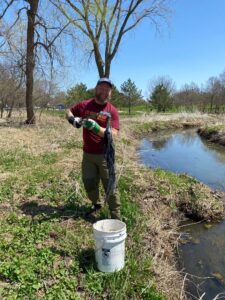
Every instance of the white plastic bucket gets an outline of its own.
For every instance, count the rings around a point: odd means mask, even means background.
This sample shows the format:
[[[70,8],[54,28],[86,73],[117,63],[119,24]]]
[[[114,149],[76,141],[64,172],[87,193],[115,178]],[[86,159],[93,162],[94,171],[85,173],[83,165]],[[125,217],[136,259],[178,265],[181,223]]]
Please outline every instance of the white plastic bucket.
[[[99,270],[103,272],[112,272],[121,270],[124,266],[125,252],[125,240],[127,235],[126,232],[126,225],[124,222],[114,219],[106,219],[97,222],[93,224],[93,230],[95,242],[95,256],[97,264]]]

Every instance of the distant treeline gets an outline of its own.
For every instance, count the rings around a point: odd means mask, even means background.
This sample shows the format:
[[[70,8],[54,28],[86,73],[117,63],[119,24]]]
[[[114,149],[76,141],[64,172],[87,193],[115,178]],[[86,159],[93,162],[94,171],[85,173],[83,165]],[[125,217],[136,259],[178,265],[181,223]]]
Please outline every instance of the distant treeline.
[[[140,91],[133,80],[129,79],[122,83],[119,90],[114,84],[111,101],[116,107],[129,113],[139,110],[147,112],[151,111],[164,112],[189,111],[198,111],[212,113],[223,113],[225,110],[225,71],[217,77],[211,77],[206,83],[204,87],[200,88],[194,83],[186,84],[180,89],[176,91],[174,82],[171,79],[164,76],[152,81],[148,88],[148,95],[145,99]],[[34,106],[39,109],[50,108],[64,109],[69,107],[74,103],[93,97],[95,92],[94,88],[90,89],[83,83],[78,83],[65,92],[58,89],[57,86],[46,80],[35,80],[34,87]],[[25,101],[25,89],[24,85],[18,85],[17,73],[10,69],[8,65],[0,64],[0,117],[7,114],[7,118],[11,116],[14,108],[23,108]]]

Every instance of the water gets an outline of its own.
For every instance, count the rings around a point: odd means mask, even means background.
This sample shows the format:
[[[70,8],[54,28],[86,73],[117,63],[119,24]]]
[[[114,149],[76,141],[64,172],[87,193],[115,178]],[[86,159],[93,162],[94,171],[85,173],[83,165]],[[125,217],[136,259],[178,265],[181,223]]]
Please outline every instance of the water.
[[[225,149],[224,147],[207,142],[201,139],[194,130],[188,130],[183,132],[169,133],[169,132],[153,136],[148,139],[146,138],[142,140],[139,151],[141,162],[148,166],[155,168],[158,167],[178,173],[186,173],[197,178],[199,180],[213,188],[225,191]]]
[[[159,167],[163,169],[172,171],[176,173],[186,173],[196,178],[214,189],[225,191],[225,147],[213,144],[202,139],[198,136],[195,130],[186,130],[184,131],[168,132],[155,134],[148,138],[144,138],[141,142],[139,152],[140,161],[147,166],[155,168]],[[188,288],[189,299],[197,299],[205,293],[202,299],[206,300],[213,299],[218,293],[224,293],[217,299],[225,299],[225,220],[219,224],[214,224],[210,229],[204,224],[194,224],[182,227],[186,232],[188,242],[181,246],[179,253],[184,271],[198,277],[186,277],[190,280]],[[206,279],[202,277],[212,277]]]

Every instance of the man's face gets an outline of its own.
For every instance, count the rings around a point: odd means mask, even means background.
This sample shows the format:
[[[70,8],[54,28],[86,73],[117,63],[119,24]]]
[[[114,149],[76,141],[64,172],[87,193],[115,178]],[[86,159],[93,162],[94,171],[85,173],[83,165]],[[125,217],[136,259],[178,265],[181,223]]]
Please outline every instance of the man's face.
[[[105,83],[102,83],[96,86],[95,96],[98,101],[102,103],[104,103],[109,100],[110,100],[111,96],[112,90],[109,84]]]

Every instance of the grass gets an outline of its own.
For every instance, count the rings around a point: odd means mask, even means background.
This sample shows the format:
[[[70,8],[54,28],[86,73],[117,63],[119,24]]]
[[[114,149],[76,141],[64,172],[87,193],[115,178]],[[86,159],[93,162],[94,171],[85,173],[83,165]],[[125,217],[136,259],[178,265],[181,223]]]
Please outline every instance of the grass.
[[[190,177],[179,176],[160,170],[153,171],[139,166],[136,162],[136,147],[139,141],[135,139],[134,130],[144,131],[143,129],[155,127],[160,128],[167,126],[162,120],[157,124],[155,115],[141,118],[131,117],[133,128],[126,124],[131,124],[125,116],[122,120],[122,132],[116,143],[119,181],[118,186],[121,196],[123,220],[127,223],[128,235],[126,242],[126,262],[123,270],[110,274],[98,272],[94,257],[94,243],[92,235],[92,224],[84,216],[90,205],[85,193],[81,180],[82,138],[81,131],[73,129],[60,116],[44,116],[39,125],[32,127],[19,127],[15,121],[15,126],[0,128],[2,138],[0,142],[0,293],[0,299],[120,299],[176,299],[180,293],[182,278],[175,268],[174,255],[175,239],[171,234],[176,233],[178,218],[174,216],[181,205],[181,198],[191,202],[199,187],[198,183]],[[202,189],[202,202],[205,206],[206,194],[211,209],[212,203],[209,199],[213,198],[209,190]],[[108,213],[106,208],[100,215],[106,218]],[[200,210],[200,206],[195,206],[196,211]],[[189,210],[194,208],[190,205]]]
[[[159,169],[155,169],[154,176],[160,184],[158,188],[159,193],[164,197],[164,202],[167,203],[174,211],[181,210],[185,215],[194,220],[221,220],[224,216],[224,201],[222,193],[216,194],[218,193],[213,192],[210,188],[199,182],[194,178],[188,175],[184,174],[177,175],[171,172]]]
[[[25,189],[24,196],[36,196],[48,203],[43,205],[43,210],[40,203],[34,202],[26,203],[20,207],[25,214],[19,214],[17,209],[9,214],[0,221],[0,234],[1,238],[0,249],[1,262],[0,267],[1,278],[6,284],[5,288],[0,288],[0,296],[4,299],[84,299],[77,290],[81,290],[84,298],[102,299],[103,295],[110,294],[110,299],[125,299],[129,298],[136,299],[142,295],[140,299],[163,299],[151,281],[151,258],[147,255],[137,261],[141,254],[141,227],[137,225],[137,221],[140,217],[140,210],[134,201],[135,195],[135,187],[130,188],[131,178],[122,176],[119,186],[122,198],[122,211],[127,223],[129,233],[133,235],[131,240],[135,241],[127,252],[126,267],[121,272],[110,274],[104,274],[97,271],[93,255],[93,242],[91,238],[91,227],[86,225],[82,221],[67,217],[63,220],[64,213],[73,214],[78,210],[80,199],[73,194],[73,190],[65,188],[66,182],[51,181],[49,186],[38,193],[35,188]],[[64,202],[63,211],[57,206]],[[11,190],[11,182],[8,180],[8,190]]]
[[[219,119],[213,124],[205,125],[198,129],[198,133],[204,138],[210,141],[211,142],[223,145],[224,147],[225,145],[225,126],[224,119]]]
[[[110,299],[163,299],[162,295],[157,291],[151,273],[151,256],[147,255],[137,261],[142,251],[140,247],[142,230],[140,217],[141,213],[140,208],[135,200],[138,187],[132,184],[132,174],[120,176],[119,186],[122,202],[122,213],[127,224],[129,234],[130,246],[127,250],[126,261],[126,266],[121,272],[110,274],[105,274],[98,272],[94,258],[94,245],[92,237],[92,227],[83,217],[88,207],[87,200],[80,180],[80,166],[78,170],[71,169],[67,174],[60,164],[69,156],[74,156],[76,149],[81,150],[81,141],[69,140],[62,143],[60,151],[34,153],[35,140],[26,153],[23,147],[19,147],[14,151],[6,148],[1,151],[1,170],[7,177],[1,180],[0,201],[3,209],[0,218],[0,256],[1,260],[0,267],[0,298],[7,299],[101,299],[110,294]]]

